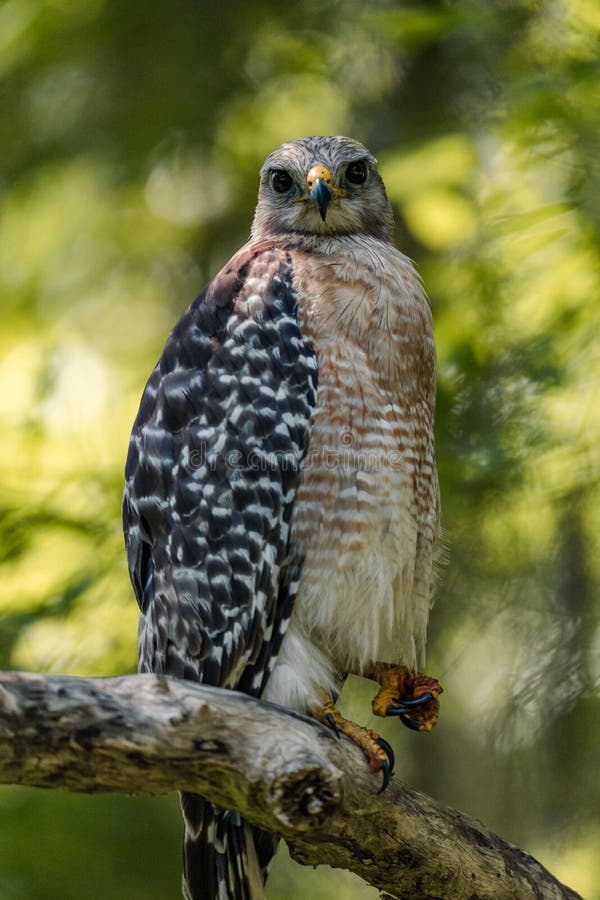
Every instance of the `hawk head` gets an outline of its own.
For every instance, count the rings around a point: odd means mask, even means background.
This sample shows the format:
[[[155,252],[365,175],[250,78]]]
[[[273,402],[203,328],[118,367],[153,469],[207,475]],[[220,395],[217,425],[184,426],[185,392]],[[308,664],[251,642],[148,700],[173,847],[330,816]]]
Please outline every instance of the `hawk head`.
[[[309,137],[285,143],[268,156],[261,170],[258,202],[252,228],[252,237],[261,239],[276,235],[295,233],[329,236],[340,235],[367,234],[386,240],[391,240],[393,217],[383,182],[377,170],[376,160],[362,144],[348,137],[337,136],[333,137]]]

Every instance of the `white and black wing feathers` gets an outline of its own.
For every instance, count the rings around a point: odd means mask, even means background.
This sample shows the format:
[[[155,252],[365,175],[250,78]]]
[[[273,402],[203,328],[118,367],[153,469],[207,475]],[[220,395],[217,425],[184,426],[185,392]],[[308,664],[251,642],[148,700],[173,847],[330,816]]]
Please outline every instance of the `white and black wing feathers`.
[[[139,670],[165,673],[259,694],[272,667],[293,605],[293,592],[301,561],[288,556],[289,526],[302,460],[308,448],[311,411],[315,403],[317,369],[314,353],[301,336],[296,316],[291,255],[266,245],[242,250],[189,308],[175,328],[146,387],[131,438],[127,462],[123,517],[130,574],[141,611],[139,653]]]

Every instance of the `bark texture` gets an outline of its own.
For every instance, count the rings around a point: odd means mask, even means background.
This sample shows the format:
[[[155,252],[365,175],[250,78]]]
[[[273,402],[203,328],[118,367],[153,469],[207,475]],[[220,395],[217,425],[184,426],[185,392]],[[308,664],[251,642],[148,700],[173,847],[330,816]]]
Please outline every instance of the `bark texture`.
[[[394,779],[386,791],[378,796],[381,776],[371,774],[360,751],[346,740],[340,740],[316,722],[245,695],[154,675],[138,675],[101,679],[0,672],[0,782],[82,792],[163,793],[178,790],[193,791],[222,806],[238,810],[247,820],[283,835],[295,860],[312,866],[324,863],[351,870],[390,897],[411,900],[505,900],[579,898],[529,855],[490,832],[479,822],[444,806]]]

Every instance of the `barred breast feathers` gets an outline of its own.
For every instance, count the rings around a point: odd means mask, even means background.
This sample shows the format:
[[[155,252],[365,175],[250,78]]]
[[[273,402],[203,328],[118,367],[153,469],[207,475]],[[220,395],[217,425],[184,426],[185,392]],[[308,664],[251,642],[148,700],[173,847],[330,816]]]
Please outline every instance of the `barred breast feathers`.
[[[422,656],[431,595],[431,556],[438,528],[438,492],[433,443],[435,392],[435,356],[429,307],[420,281],[410,261],[387,242],[356,235],[319,242],[320,254],[313,251],[309,238],[293,257],[302,335],[315,349],[319,371],[316,409],[313,413],[310,445],[292,519],[292,539],[305,557],[294,613],[269,690],[280,703],[291,701],[282,682],[289,683],[295,706],[302,691],[308,708],[316,696],[306,684],[306,667],[297,667],[298,681],[292,679],[293,654],[311,655],[320,679],[330,684],[339,672],[361,672],[374,661],[402,662],[414,667]],[[323,662],[330,664],[328,677],[323,675]]]

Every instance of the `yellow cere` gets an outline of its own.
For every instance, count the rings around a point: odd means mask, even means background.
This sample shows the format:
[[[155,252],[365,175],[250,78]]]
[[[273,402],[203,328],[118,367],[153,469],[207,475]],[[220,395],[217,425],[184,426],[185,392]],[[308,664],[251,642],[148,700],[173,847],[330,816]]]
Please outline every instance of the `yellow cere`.
[[[314,183],[319,179],[323,180],[326,184],[333,186],[333,181],[331,173],[329,169],[321,164],[317,164],[310,169],[307,175],[307,184],[309,189],[313,188]]]

